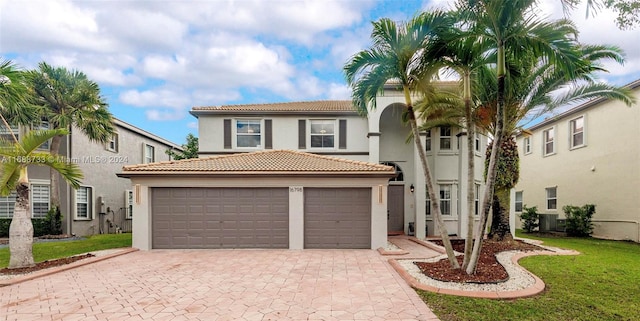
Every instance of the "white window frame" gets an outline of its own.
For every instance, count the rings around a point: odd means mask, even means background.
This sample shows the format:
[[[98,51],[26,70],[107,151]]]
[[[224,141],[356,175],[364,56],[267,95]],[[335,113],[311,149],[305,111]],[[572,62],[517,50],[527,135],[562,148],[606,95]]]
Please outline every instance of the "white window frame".
[[[336,148],[338,137],[337,129],[338,129],[338,119],[308,119],[308,131],[307,136],[309,149],[313,149],[332,150]],[[325,146],[315,147],[312,144],[312,136],[333,136],[333,146],[330,146],[324,147]],[[312,133],[313,122],[317,123],[321,122],[333,125],[333,134],[319,133]]]
[[[523,209],[524,202],[523,201],[523,191],[517,191],[515,192],[514,201],[514,211],[518,213],[522,213]],[[520,196],[518,200],[518,195]]]
[[[133,215],[133,211],[134,197],[133,190],[126,190],[125,193],[125,205],[126,213],[125,218],[128,219],[132,219]]]
[[[262,119],[248,118],[240,118],[238,119],[234,119],[233,134],[233,139],[235,148],[240,149],[252,149],[250,150],[262,149],[264,145],[264,123]],[[238,124],[243,122],[247,122],[249,124],[259,124],[259,133],[256,134],[259,136],[259,142],[257,146],[239,146],[238,141],[238,136],[256,136],[255,132],[249,131],[246,133],[238,133]]]
[[[109,140],[105,145],[105,149],[112,152],[117,153],[119,152],[119,133],[116,132],[111,136]]]
[[[586,146],[586,127],[585,129],[586,121],[584,115],[582,115],[569,120],[568,124],[569,130],[569,142],[570,150],[580,148]],[[582,120],[582,129],[579,133],[574,131],[574,126],[577,120],[581,120],[580,119]],[[582,138],[582,140],[581,144],[574,144],[574,137],[579,134],[581,134]]]
[[[479,215],[480,207],[480,200],[479,196],[481,191],[481,186],[479,183],[475,183],[474,186],[474,204],[475,206],[474,211],[474,215],[478,216]]]
[[[432,150],[432,136],[431,129],[430,129],[426,131],[425,138],[425,151],[427,152],[431,152]]]
[[[155,146],[148,144],[144,143],[146,144],[143,144],[143,163],[148,164],[146,163],[151,163],[155,162]],[[151,152],[151,154],[149,154],[149,149]]]
[[[14,190],[7,196],[0,196],[0,209],[2,209],[2,212],[0,212],[0,218],[5,219],[9,219],[13,217],[13,216],[17,194]],[[2,214],[5,213],[7,214]]]
[[[50,183],[48,182],[30,182],[30,204],[31,208],[32,218],[45,218],[50,208],[50,195],[51,191],[50,187]],[[47,191],[46,195],[46,199],[42,199],[40,198],[42,194],[36,193],[36,189],[42,188],[46,187]],[[36,204],[46,204],[46,211],[38,213],[36,208]]]
[[[432,212],[430,198],[428,192],[428,188],[426,184],[425,185],[426,200],[425,203],[425,214],[428,216],[430,216]]]
[[[481,152],[481,145],[480,134],[477,132],[475,132],[474,145],[474,151],[478,154],[482,153]]]
[[[441,215],[452,216],[453,210],[453,201],[452,197],[453,193],[453,184],[449,183],[445,183],[447,184],[439,184],[440,206]],[[448,212],[446,214],[445,211],[445,203],[448,203],[448,206],[446,208],[448,208]],[[448,187],[448,194],[448,198],[445,197],[446,195],[447,190],[442,188],[444,187]]]
[[[533,141],[531,140],[531,136],[526,136],[528,137],[524,137],[523,142],[523,152],[526,156],[527,155],[532,153],[531,143]]]
[[[74,220],[92,220],[94,212],[94,188],[91,186],[81,185],[78,189],[74,190]],[[87,201],[82,203],[78,201],[78,191],[81,189],[87,189],[88,193],[87,197]],[[87,204],[86,217],[79,216],[78,205],[81,204]]]
[[[557,199],[557,186],[553,187],[549,187],[545,188],[546,209],[552,211],[556,211],[558,206]],[[550,201],[554,201],[554,207],[552,208],[548,205],[550,205]],[[551,191],[553,191],[553,197],[549,196]]]
[[[453,135],[452,134],[452,127],[450,126],[441,126],[443,127],[439,127],[439,150],[444,151],[451,151],[453,150],[452,139]],[[449,148],[443,148],[443,142],[446,142],[444,141],[448,141]],[[447,130],[448,128],[448,135],[443,135],[443,131]]]
[[[556,143],[557,141],[556,127],[554,126],[543,130],[542,135],[542,140],[543,144],[542,148],[543,156],[550,156],[555,154],[557,149]],[[550,143],[552,149],[549,153],[547,147]],[[548,137],[548,133],[552,133],[553,135],[549,141]]]
[[[17,140],[20,140],[20,135],[19,126],[17,125],[10,124],[10,129],[7,129],[4,123],[0,122],[0,137],[4,137],[5,140],[10,142],[14,142],[13,135],[12,137],[12,132],[14,133],[13,134]]]

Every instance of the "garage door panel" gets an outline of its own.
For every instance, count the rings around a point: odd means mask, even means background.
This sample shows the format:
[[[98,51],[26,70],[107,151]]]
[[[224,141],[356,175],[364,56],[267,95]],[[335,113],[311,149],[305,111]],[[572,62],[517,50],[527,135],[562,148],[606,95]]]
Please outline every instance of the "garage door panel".
[[[288,189],[282,188],[154,188],[152,192],[152,228],[153,248],[288,248],[289,239],[288,232]]]
[[[304,192],[305,208],[304,218],[305,226],[305,248],[370,248],[371,240],[371,188],[305,188]]]

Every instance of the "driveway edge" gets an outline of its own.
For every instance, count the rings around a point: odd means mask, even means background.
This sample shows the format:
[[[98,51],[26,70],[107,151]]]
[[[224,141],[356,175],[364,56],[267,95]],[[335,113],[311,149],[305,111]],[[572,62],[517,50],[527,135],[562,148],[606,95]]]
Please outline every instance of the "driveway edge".
[[[48,268],[48,269],[36,272],[22,276],[6,280],[0,280],[0,287],[9,286],[27,281],[46,276],[83,266],[115,257],[126,254],[138,251],[138,248],[126,248],[122,250],[111,254],[84,259],[67,264],[56,267]]]

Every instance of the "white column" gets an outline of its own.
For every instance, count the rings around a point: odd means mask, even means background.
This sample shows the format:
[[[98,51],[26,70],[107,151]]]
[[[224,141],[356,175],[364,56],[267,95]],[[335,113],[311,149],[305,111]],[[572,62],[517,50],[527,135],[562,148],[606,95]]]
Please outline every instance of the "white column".
[[[371,163],[378,164],[380,161],[380,133],[376,132],[370,132],[367,136],[369,140],[369,162]]]
[[[132,247],[142,250],[152,250],[152,223],[150,197],[150,189],[148,186],[134,183],[132,187],[134,195],[133,213],[136,213],[132,220]]]
[[[387,244],[387,185],[384,181],[372,186],[371,209],[372,207],[371,214],[372,215],[371,222],[371,249],[376,249],[381,247],[385,248]]]
[[[302,186],[290,186],[289,189],[289,249],[304,249],[304,194]]]

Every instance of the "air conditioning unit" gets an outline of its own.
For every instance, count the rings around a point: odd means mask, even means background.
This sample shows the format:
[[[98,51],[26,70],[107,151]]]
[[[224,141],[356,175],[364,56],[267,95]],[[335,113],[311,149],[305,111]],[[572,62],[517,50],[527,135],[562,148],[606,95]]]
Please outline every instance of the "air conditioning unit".
[[[539,214],[539,231],[543,232],[547,232],[556,231],[558,214]]]

